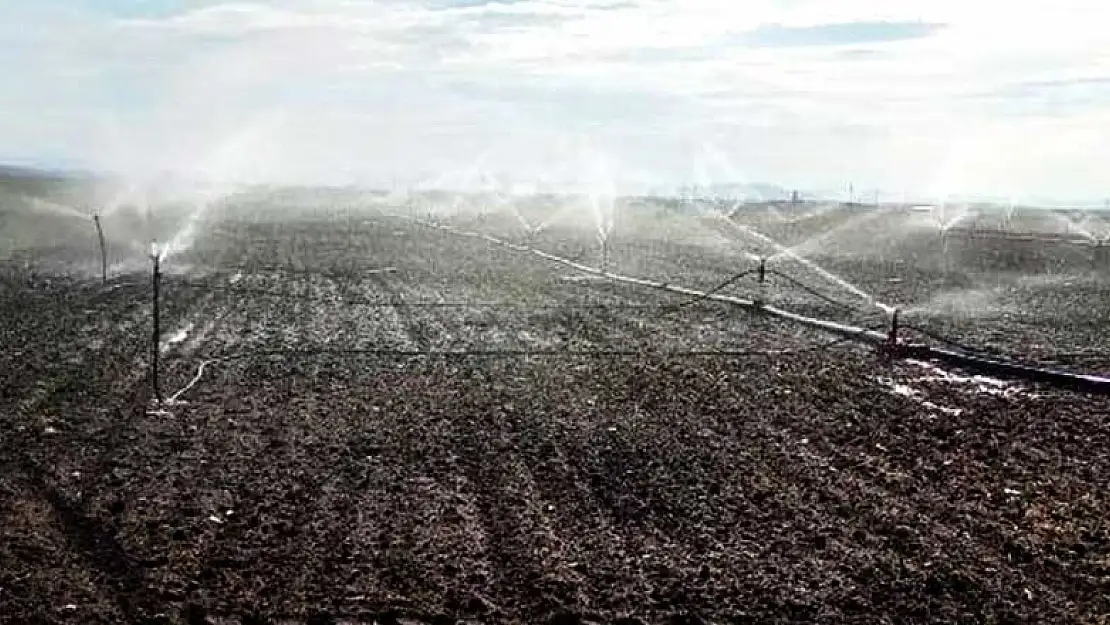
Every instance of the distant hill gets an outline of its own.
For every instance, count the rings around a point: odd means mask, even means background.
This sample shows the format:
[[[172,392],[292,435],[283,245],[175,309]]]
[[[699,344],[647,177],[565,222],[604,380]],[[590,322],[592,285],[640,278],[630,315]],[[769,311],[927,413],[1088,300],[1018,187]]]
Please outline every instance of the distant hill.
[[[8,178],[61,178],[65,177],[64,172],[31,167],[0,163],[0,176]]]
[[[25,195],[56,200],[75,201],[79,198],[101,179],[93,173],[75,170],[56,170],[0,163],[0,196]]]
[[[41,214],[44,207],[47,213],[58,212],[46,207],[74,204],[74,198],[79,197],[88,186],[88,181],[75,174],[29,167],[0,164],[0,210],[9,215],[13,213],[26,212],[30,214]]]
[[[101,177],[94,172],[75,169],[55,169],[0,163],[0,179],[11,180],[40,180],[57,182],[78,181],[88,181]]]
[[[677,195],[684,196],[711,197],[758,201],[789,199],[791,191],[780,186],[766,183],[723,183],[710,185],[685,185],[677,188]]]

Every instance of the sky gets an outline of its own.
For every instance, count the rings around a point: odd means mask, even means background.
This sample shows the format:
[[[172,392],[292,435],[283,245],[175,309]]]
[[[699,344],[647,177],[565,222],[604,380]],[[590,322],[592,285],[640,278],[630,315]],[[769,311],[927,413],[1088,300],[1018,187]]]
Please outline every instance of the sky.
[[[885,199],[978,196],[1027,201],[1049,198],[1098,202],[1110,194],[1110,36],[1110,5],[1098,0],[1027,0],[1014,4],[967,0],[506,0],[242,0],[3,0],[0,4],[0,162],[109,171],[140,179],[169,173],[224,181],[437,186],[498,186],[524,190],[574,184],[632,192],[688,184],[771,183],[818,193],[881,193]]]

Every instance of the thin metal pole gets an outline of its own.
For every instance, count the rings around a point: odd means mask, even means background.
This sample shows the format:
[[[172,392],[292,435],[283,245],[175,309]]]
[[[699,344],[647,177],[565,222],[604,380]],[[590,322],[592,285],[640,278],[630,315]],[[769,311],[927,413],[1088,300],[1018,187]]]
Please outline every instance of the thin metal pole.
[[[758,295],[756,300],[753,300],[758,307],[767,304],[768,300],[767,294],[768,290],[768,285],[766,279],[766,258],[759,258],[758,277]]]
[[[160,282],[160,259],[156,245],[152,253],[153,266],[152,282],[153,292],[153,323],[152,346],[152,387],[155,398],[159,406],[163,404],[159,378],[160,338],[160,308],[159,304]]]
[[[102,226],[99,215],[94,215],[93,219],[97,230],[101,255],[102,267],[102,282],[106,284],[107,282],[107,261],[106,242]]]
[[[354,223],[351,204],[348,204],[346,208],[347,228],[347,244],[348,250],[353,249],[353,227]]]

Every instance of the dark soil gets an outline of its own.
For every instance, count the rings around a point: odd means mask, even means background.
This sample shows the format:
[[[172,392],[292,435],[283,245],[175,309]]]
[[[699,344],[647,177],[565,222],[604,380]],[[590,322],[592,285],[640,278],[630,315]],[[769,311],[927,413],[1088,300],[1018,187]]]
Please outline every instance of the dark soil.
[[[84,278],[5,276],[0,293],[0,621],[16,623],[553,623],[972,622],[1105,623],[1110,616],[1110,399],[1019,385],[991,395],[843,345],[817,350],[827,339],[714,305],[696,304],[673,314],[647,308],[679,301],[622,287],[565,282],[559,270],[509,252],[393,223],[370,225],[350,243],[321,226],[305,226],[283,237],[261,225],[235,231],[188,261],[220,266],[166,277],[163,339],[189,327],[183,342],[164,342],[164,395],[186,388],[204,360],[216,358],[178,404],[151,411],[148,285],[137,275],[104,286]],[[566,356],[402,356],[350,350],[460,350],[492,347],[622,351],[618,354]],[[1058,339],[1105,352],[1100,313],[1083,307],[1058,328]],[[1038,357],[1033,338],[1049,330],[998,318],[993,346],[1023,357]],[[711,282],[713,261],[727,278],[728,262],[702,259],[686,284]],[[1101,286],[1063,287],[1062,296],[1094,304]],[[691,357],[673,353],[696,348],[750,351],[749,355]],[[923,273],[909,283],[936,290],[947,277]],[[424,307],[431,303],[514,302],[513,306]],[[883,269],[863,267],[857,279],[882,283]],[[360,277],[361,270],[395,266],[399,273]],[[766,349],[804,350],[775,358],[754,353]],[[913,386],[915,397],[893,393],[891,382]],[[796,304],[817,310],[823,304],[797,295]]]

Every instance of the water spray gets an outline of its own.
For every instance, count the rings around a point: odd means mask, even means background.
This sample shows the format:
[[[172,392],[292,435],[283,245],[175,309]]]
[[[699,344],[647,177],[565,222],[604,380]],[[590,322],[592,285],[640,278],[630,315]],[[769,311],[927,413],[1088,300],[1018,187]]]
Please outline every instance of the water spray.
[[[732,296],[692,289],[672,284],[606,272],[570,259],[527,246],[521,246],[492,237],[457,230],[426,222],[423,224],[461,236],[484,239],[499,245],[574,269],[583,273],[603,277],[614,282],[664,291],[703,300],[720,302],[756,312],[882,349],[897,337],[899,322],[897,308],[889,307],[892,318],[891,331],[886,334],[866,328],[810,316]],[[1110,378],[1073,372],[1042,368],[1036,366],[992,359],[970,353],[923,344],[899,343],[891,355],[899,359],[935,360],[947,364],[998,377],[1041,383],[1102,395],[1110,395]],[[744,272],[730,279],[729,283],[748,273]]]
[[[99,214],[94,214],[93,219],[97,231],[101,256],[102,274],[102,283],[107,284],[107,258],[106,241],[102,225]]]
[[[745,225],[739,224],[720,214],[716,215],[721,218],[733,228],[741,232],[773,247],[777,252],[769,258],[784,256],[796,261],[809,268],[870,304],[888,313],[893,311],[893,307],[877,300],[869,294],[843,278],[827,270],[811,260],[771,238]]]

